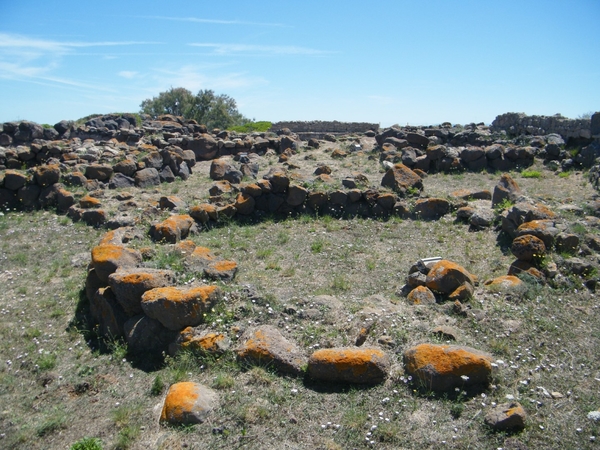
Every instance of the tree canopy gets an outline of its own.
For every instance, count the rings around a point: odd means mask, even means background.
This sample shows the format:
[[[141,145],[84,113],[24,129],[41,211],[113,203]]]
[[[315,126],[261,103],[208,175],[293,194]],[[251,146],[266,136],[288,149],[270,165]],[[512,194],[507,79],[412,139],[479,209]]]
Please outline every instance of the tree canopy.
[[[208,129],[215,128],[225,129],[235,126],[243,125],[250,121],[237,110],[236,100],[224,94],[216,95],[213,90],[200,90],[195,96],[187,89],[179,87],[168,90],[151,99],[144,100],[141,104],[141,112],[155,117],[165,114],[170,114],[196,120],[198,123],[206,125]]]

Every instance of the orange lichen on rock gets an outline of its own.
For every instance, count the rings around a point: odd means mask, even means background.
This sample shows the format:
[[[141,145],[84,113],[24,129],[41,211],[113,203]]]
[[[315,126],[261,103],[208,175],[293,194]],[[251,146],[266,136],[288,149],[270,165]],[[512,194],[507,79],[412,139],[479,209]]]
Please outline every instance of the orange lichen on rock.
[[[546,248],[544,242],[539,238],[532,235],[526,234],[516,237],[513,241],[511,247],[511,251],[516,258],[522,261],[531,261],[546,254]]]
[[[431,290],[425,286],[417,286],[408,294],[407,298],[413,305],[426,304],[435,304],[436,300],[435,296]]]
[[[277,328],[267,325],[248,331],[244,336],[241,344],[236,351],[238,359],[243,363],[249,365],[269,365],[281,372],[296,375],[301,374],[301,368],[305,360],[303,353],[294,343],[289,341],[283,337]]]
[[[197,247],[193,250],[192,255],[192,257],[195,258],[203,259],[209,261],[211,261],[215,259],[215,257],[212,253],[210,249],[206,247]]]
[[[204,270],[204,274],[208,277],[212,279],[228,281],[233,280],[237,272],[238,268],[237,263],[233,261],[227,260],[222,260],[211,262]]]
[[[382,350],[374,348],[332,348],[317,350],[310,356],[308,364],[308,373],[312,378],[322,380],[373,384],[381,382],[387,377],[390,365],[389,358]]]
[[[175,215],[166,219],[162,222],[152,225],[150,232],[152,238],[157,241],[164,241],[170,243],[175,243],[188,235],[195,222],[191,216],[187,215]]]
[[[404,354],[404,364],[406,372],[417,377],[430,388],[436,391],[442,391],[465,385],[486,383],[489,379],[492,368],[491,364],[492,360],[491,356],[482,352],[466,347],[429,344],[422,344],[407,350]]]
[[[224,260],[216,262],[211,266],[215,269],[219,271],[229,271],[237,268],[237,263],[233,261],[227,260]]]
[[[223,351],[223,345],[227,338],[224,334],[218,333],[209,333],[203,336],[194,336],[189,339],[182,342],[181,347],[185,349],[190,349],[202,351],[204,353],[219,353]]]
[[[452,293],[461,286],[467,283],[473,286],[475,283],[473,276],[465,269],[461,266],[453,262],[446,260],[441,260],[433,265],[427,275],[426,282],[426,286],[433,291],[448,294]]]
[[[511,403],[498,405],[487,413],[484,419],[485,423],[493,429],[500,431],[519,431],[525,428],[527,417],[527,415],[523,407],[517,402],[513,402]]]
[[[523,283],[518,277],[511,275],[502,276],[492,279],[488,280],[484,282],[484,286],[493,289],[507,289],[516,287],[522,285]]]
[[[166,287],[156,288],[146,292],[143,297],[143,302],[149,302],[161,299],[167,299],[173,302],[184,302],[193,299],[200,299],[204,302],[207,302],[211,296],[219,287],[214,286],[202,286],[186,290],[176,287]]]
[[[142,312],[141,305],[141,299],[143,294],[152,289],[165,287],[174,284],[176,278],[174,272],[168,270],[164,270],[140,268],[123,268],[110,275],[108,281],[114,291],[118,301],[129,316],[133,316]]]
[[[202,423],[216,402],[216,394],[209,389],[199,384],[192,382],[179,382],[171,386],[166,397],[161,414],[160,421],[172,424],[189,424]]]
[[[112,244],[117,245],[121,243],[122,242],[121,240],[120,233],[118,233],[118,230],[110,230],[103,236],[99,244],[100,245]]]
[[[151,289],[143,294],[141,300],[141,307],[144,313],[149,317],[158,320],[162,325],[171,330],[180,330],[188,326],[194,326],[199,325],[203,321],[205,313],[221,298],[220,289],[216,286],[201,286],[195,288],[187,289],[183,289],[175,287],[166,287]]]
[[[110,274],[115,272],[120,267],[136,267],[142,260],[141,254],[138,252],[120,245],[108,244],[100,245],[93,248],[91,253],[92,257],[92,264],[96,270],[97,275],[102,281],[107,282]]]
[[[180,254],[185,255],[189,255],[193,253],[196,248],[196,244],[193,241],[189,240],[185,240],[180,242],[176,245],[176,249]]]
[[[200,205],[194,206],[189,209],[189,215],[196,220],[201,223],[205,223],[212,219],[213,220],[218,220],[218,214],[216,206],[211,204],[202,204]]]
[[[83,197],[79,200],[79,204],[81,208],[87,209],[92,208],[96,208],[100,206],[101,204],[100,200],[96,198],[92,197],[88,194]]]

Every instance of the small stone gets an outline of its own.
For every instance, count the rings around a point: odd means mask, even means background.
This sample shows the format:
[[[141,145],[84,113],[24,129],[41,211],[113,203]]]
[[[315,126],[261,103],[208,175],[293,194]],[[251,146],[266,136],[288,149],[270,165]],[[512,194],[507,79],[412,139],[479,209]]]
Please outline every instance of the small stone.
[[[526,418],[527,416],[521,405],[517,402],[499,405],[495,408],[490,410],[485,417],[485,423],[496,431],[506,431],[510,430],[514,431],[521,430],[525,427]]]

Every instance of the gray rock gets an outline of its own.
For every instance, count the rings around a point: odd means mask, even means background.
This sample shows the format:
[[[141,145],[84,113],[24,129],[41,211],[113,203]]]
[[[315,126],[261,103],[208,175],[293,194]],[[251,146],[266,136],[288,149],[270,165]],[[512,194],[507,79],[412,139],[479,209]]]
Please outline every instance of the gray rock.
[[[109,189],[118,189],[131,187],[135,186],[135,179],[128,176],[122,173],[115,173],[111,179],[109,183]]]
[[[151,168],[147,168],[136,172],[135,177],[134,176],[136,186],[142,188],[148,188],[148,187],[160,185],[160,178],[159,173],[157,169]]]
[[[485,417],[485,423],[493,429],[499,431],[519,431],[525,428],[526,420],[527,416],[525,410],[517,401],[509,404],[500,404],[488,411]]]

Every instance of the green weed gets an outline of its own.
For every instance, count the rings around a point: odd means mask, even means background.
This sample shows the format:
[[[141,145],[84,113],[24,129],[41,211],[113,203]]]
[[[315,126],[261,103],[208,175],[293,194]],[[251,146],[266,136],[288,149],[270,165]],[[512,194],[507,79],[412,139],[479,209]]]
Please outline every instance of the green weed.
[[[533,178],[538,179],[542,177],[542,173],[540,171],[534,170],[525,170],[521,172],[521,176],[524,178]]]
[[[102,441],[97,438],[83,438],[71,445],[70,450],[103,450]]]

